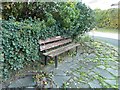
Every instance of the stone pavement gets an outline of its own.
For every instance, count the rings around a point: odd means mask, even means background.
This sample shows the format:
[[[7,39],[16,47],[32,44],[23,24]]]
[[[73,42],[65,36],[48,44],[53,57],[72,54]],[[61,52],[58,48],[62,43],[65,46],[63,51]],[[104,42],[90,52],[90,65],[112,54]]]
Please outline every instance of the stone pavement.
[[[88,54],[88,53],[83,50],[85,49],[79,49],[77,54],[73,56],[69,56],[67,55],[61,59],[64,61],[58,63],[58,67],[56,68],[54,68],[54,64],[52,64],[48,65],[43,68],[43,71],[48,73],[52,75],[51,77],[54,83],[53,88],[62,88],[60,87],[69,88],[118,88],[118,62],[116,53],[118,52],[114,51],[113,50],[112,54],[112,58],[110,58],[111,56],[111,54],[109,55],[109,52],[105,52],[109,47],[101,51],[100,47],[97,48],[99,48],[98,51],[100,51],[95,53],[95,52]],[[21,84],[17,82],[18,83],[14,82],[8,87],[13,87],[15,86],[20,87],[16,85],[18,84],[21,85],[22,88],[22,85],[29,87],[30,85],[32,86],[33,84],[32,79],[29,78],[29,80],[24,80],[20,82],[25,84]],[[26,86],[24,81],[29,82]],[[45,87],[48,88],[49,86]],[[82,53],[83,52],[85,53]],[[114,55],[113,53],[114,52]]]
[[[50,73],[51,71],[53,75],[53,79],[57,86],[58,87],[63,87],[63,84],[67,85],[64,87],[73,88],[109,88],[114,87],[112,88],[118,87],[118,80],[117,82],[118,74],[118,62],[116,61],[109,60],[108,63],[104,64],[103,65],[102,61],[96,62],[90,61],[86,59],[88,58],[92,58],[96,56],[94,54],[86,55],[85,59],[83,54],[78,53],[76,56],[69,58],[71,57],[68,57],[64,58],[64,61],[58,64],[58,68],[54,68],[54,65],[51,65],[44,68],[44,72],[45,71]],[[56,88],[55,86],[54,88]]]

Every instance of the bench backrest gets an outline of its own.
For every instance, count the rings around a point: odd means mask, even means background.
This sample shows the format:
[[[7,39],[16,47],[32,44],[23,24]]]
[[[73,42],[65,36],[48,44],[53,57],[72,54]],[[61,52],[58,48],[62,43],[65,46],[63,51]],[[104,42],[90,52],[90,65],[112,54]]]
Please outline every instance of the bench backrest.
[[[49,38],[45,40],[39,40],[40,47],[40,51],[43,51],[47,50],[60,46],[64,45],[68,43],[72,42],[72,40],[68,38],[64,38],[60,36],[54,36],[56,37]]]

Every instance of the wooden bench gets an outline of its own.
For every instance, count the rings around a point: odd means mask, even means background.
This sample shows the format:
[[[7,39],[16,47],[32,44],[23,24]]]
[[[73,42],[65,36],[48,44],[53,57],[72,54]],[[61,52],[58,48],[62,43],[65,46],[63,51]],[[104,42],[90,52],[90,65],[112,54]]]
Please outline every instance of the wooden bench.
[[[60,36],[54,36],[56,37],[49,38],[45,40],[39,40],[40,47],[40,51],[42,52],[45,57],[45,65],[47,65],[47,58],[50,57],[54,58],[55,56],[55,68],[57,68],[57,62],[58,64],[57,60],[57,56],[71,49],[76,47],[76,54],[77,52],[77,48],[80,44],[72,42],[72,40],[68,38],[64,38]]]

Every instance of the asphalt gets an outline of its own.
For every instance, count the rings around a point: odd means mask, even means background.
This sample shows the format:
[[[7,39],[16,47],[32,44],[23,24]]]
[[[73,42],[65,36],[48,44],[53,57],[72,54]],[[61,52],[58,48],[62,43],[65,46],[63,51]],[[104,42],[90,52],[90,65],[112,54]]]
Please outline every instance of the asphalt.
[[[120,47],[120,41],[118,37],[118,34],[109,33],[97,32],[89,32],[89,35],[93,37],[92,38],[103,41],[116,47]]]
[[[92,38],[99,40],[101,40],[112,45],[116,47],[118,47],[118,46],[120,42],[120,40],[116,39],[109,38],[103,37],[95,36]]]

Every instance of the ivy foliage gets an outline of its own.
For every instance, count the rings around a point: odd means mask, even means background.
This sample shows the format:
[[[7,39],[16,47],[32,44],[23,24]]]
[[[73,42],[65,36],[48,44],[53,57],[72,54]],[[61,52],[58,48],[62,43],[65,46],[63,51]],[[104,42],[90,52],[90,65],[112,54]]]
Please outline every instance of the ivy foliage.
[[[38,33],[34,30],[33,30],[32,26],[33,25],[27,24],[31,22],[16,22],[9,20],[11,21],[3,21],[2,24],[3,29],[2,33],[3,37],[2,42],[4,57],[4,74],[3,76],[9,75],[7,74],[11,71],[13,71],[18,70],[24,67],[24,65],[30,64],[28,63],[31,61],[39,60],[38,49],[37,37]]]
[[[84,4],[80,3],[62,2],[57,3],[49,2],[40,2],[42,3],[35,2],[37,3],[2,3],[3,5],[3,13],[2,30],[2,40],[4,59],[4,76],[6,77],[9,73],[11,71],[15,71],[20,69],[31,62],[38,61],[40,61],[42,56],[39,51],[39,47],[38,40],[40,39],[44,39],[59,35],[65,37],[69,37],[73,39],[75,39],[78,35],[83,34],[90,30],[94,27],[94,14],[92,10]],[[7,15],[9,14],[10,16]]]

